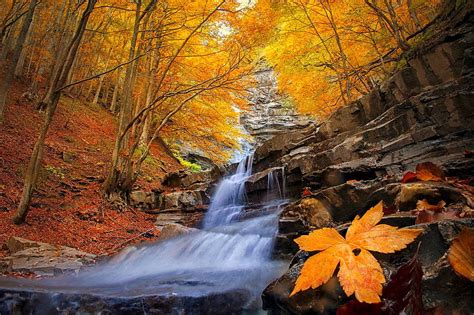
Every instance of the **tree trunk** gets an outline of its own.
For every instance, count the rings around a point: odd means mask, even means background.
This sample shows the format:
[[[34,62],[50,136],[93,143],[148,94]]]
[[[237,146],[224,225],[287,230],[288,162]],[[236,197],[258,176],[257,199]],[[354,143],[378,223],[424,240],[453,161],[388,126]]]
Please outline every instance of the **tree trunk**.
[[[52,97],[46,113],[46,117],[39,136],[34,148],[33,153],[30,159],[25,177],[22,197],[16,213],[13,219],[15,224],[20,224],[24,222],[29,208],[33,191],[35,187],[42,160],[42,154],[47,133],[62,93],[61,89],[65,84],[81,42],[87,23],[97,1],[98,0],[88,0],[87,6],[82,15],[81,19],[73,37],[70,42],[67,49],[67,53],[63,59],[58,61],[60,64],[58,73],[60,74],[52,83],[54,84]]]
[[[30,45],[31,39],[31,32],[30,30],[34,28],[35,20],[34,15],[34,13],[29,27],[28,28],[27,34],[23,44],[22,43],[23,47],[21,51],[20,56],[14,71],[14,76],[16,77],[20,77],[22,73],[27,55],[27,50],[25,46],[26,45]],[[19,40],[21,41],[20,37]],[[34,2],[33,0],[32,3]]]
[[[0,55],[0,60],[6,60],[9,53],[10,52],[16,30],[16,28],[17,24],[13,24],[8,30],[5,35],[5,37],[2,44],[2,51]]]
[[[52,120],[54,111],[60,98],[60,94],[56,94],[50,107],[48,107],[48,111],[37,141],[35,144],[28,166],[25,176],[21,200],[16,213],[12,220],[16,224],[22,224],[25,220],[30,204],[33,192],[35,188],[39,172],[41,167],[44,145],[47,133]]]
[[[119,119],[119,124],[114,148],[112,156],[112,164],[110,168],[109,173],[104,183],[104,190],[108,195],[119,192],[127,193],[128,188],[123,179],[124,177],[128,177],[128,163],[119,153],[124,147],[128,145],[128,136],[124,137],[120,137],[131,120],[133,107],[132,104],[132,95],[134,71],[136,69],[134,61],[127,66],[124,83],[122,91],[123,100],[121,104]],[[137,43],[140,26],[141,6],[141,2],[137,2],[136,5],[134,26],[131,41],[128,60],[133,60],[135,57]]]
[[[120,72],[117,76],[116,82],[114,88],[114,90],[110,107],[110,111],[113,113],[116,113],[117,111],[117,104],[118,94],[120,82]]]
[[[14,72],[18,63],[31,24],[35,10],[39,0],[32,0],[30,4],[28,12],[24,19],[20,33],[15,46],[12,58],[7,64],[6,74],[4,80],[0,84],[0,124],[3,123],[4,117],[4,109],[6,102],[9,88],[14,77]]]
[[[98,103],[98,102],[102,88],[104,79],[104,76],[101,76],[99,80],[99,82],[93,101],[92,103],[95,107]]]

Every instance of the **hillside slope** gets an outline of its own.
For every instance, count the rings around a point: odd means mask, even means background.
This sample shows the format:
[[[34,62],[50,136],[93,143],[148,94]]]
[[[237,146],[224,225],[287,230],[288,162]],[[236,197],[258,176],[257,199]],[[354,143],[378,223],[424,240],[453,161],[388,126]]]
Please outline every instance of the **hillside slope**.
[[[33,104],[22,96],[28,87],[23,83],[17,81],[10,92],[10,100],[7,105],[5,123],[0,126],[0,243],[4,243],[10,236],[24,237],[32,240],[73,247],[96,254],[104,254],[116,250],[121,244],[154,226],[154,216],[131,210],[120,212],[110,209],[110,205],[102,199],[101,184],[105,176],[113,147],[116,125],[114,116],[102,107],[96,107],[68,97],[63,97],[47,138],[43,166],[38,185],[33,197],[31,209],[25,225],[17,226],[12,223],[11,218],[20,200],[23,182],[23,175],[27,165],[42,122],[42,114],[36,111]],[[175,159],[167,155],[159,145],[155,144],[152,148],[152,158],[147,159],[143,174],[137,185],[146,190],[159,188],[159,184],[166,173],[182,168]],[[144,240],[144,237],[137,237],[134,241]],[[0,256],[5,255],[4,251],[0,249]],[[153,237],[153,233],[149,233],[148,237]]]

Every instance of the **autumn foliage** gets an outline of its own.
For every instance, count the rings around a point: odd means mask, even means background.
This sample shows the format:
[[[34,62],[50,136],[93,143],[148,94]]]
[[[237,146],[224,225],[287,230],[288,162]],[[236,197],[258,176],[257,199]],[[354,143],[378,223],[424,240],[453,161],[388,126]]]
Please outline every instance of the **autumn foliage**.
[[[355,100],[377,86],[389,75],[403,63],[401,55],[419,42],[424,33],[415,35],[435,18],[440,10],[441,0],[400,1],[350,0],[304,0],[276,1],[266,0],[266,9],[275,11],[274,19],[278,19],[270,44],[265,47],[264,56],[276,68],[280,85],[301,111],[324,118],[332,113],[337,108]],[[262,2],[259,7],[265,7]]]
[[[301,249],[309,252],[320,251],[305,262],[291,295],[310,288],[317,288],[329,280],[339,264],[338,279],[347,296],[354,294],[358,301],[370,303],[379,303],[382,292],[382,285],[385,281],[381,266],[370,252],[391,253],[403,249],[415,239],[423,231],[419,229],[401,229],[385,224],[378,224],[383,216],[383,207],[381,202],[367,211],[362,217],[357,216],[347,231],[345,238],[336,230],[332,228],[325,228],[313,231],[308,235],[299,237],[295,241]]]

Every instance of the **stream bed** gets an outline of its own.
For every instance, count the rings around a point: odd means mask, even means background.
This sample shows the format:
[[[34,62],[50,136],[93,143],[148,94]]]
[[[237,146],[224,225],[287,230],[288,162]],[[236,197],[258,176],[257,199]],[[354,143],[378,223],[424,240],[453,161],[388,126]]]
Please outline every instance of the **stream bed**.
[[[108,261],[81,271],[78,275],[39,280],[31,280],[7,278],[0,280],[0,314],[12,312],[16,310],[36,314],[89,313],[138,314],[207,314],[258,313],[261,308],[260,295],[268,284],[283,274],[287,270],[288,262],[272,260],[271,256],[278,229],[278,221],[281,207],[285,202],[281,184],[275,185],[275,177],[269,176],[268,202],[262,205],[262,215],[245,219],[244,210],[246,205],[245,190],[246,179],[252,174],[253,159],[251,155],[241,161],[234,175],[224,178],[218,186],[202,224],[201,230],[156,243],[127,248]]]

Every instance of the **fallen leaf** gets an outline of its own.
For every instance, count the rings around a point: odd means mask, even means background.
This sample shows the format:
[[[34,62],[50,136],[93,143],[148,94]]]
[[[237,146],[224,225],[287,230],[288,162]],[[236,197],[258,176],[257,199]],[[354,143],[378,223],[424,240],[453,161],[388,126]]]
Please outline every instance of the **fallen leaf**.
[[[446,209],[445,207],[446,203],[443,201],[438,202],[438,204],[434,205],[431,204],[425,199],[417,201],[417,207],[412,213],[417,215],[416,220],[416,224],[427,223],[450,219],[459,219],[460,212],[455,210],[455,208],[453,207]]]
[[[457,273],[473,282],[474,280],[474,229],[470,228],[463,228],[459,235],[454,239],[449,249],[448,254],[448,259],[451,265],[456,272]]]
[[[410,172],[412,171],[405,173],[401,181],[401,183],[407,183],[414,182],[418,181],[417,174],[414,172]]]
[[[312,194],[311,190],[307,187],[305,187],[302,194],[303,197],[311,196]]]
[[[423,314],[422,289],[422,282],[423,272],[421,264],[419,260],[419,246],[418,249],[412,258],[405,264],[401,266],[393,276],[383,291],[383,297],[386,313],[393,314],[410,314],[414,315]]]
[[[416,170],[417,178],[422,181],[442,181],[446,178],[445,177],[444,173],[441,168],[433,163],[429,162],[424,162],[426,163],[421,163],[417,165]]]
[[[316,288],[329,280],[339,264],[338,279],[347,296],[354,294],[358,301],[370,303],[379,303],[382,290],[382,285],[385,281],[381,266],[368,250],[384,253],[391,253],[404,248],[410,243],[421,233],[422,229],[399,229],[395,227],[383,224],[377,225],[383,216],[383,208],[382,202],[367,211],[360,219],[358,215],[353,221],[344,238],[333,228],[325,228],[316,230],[307,235],[299,237],[295,241],[303,251],[320,251],[306,261],[297,280],[290,297],[298,292],[312,288]]]
[[[388,206],[384,204],[383,205],[383,211],[384,215],[388,215],[393,214],[397,212],[398,212],[398,210],[395,204],[389,205]]]
[[[467,158],[469,158],[474,157],[474,151],[472,150],[465,150],[464,152],[464,156]]]
[[[431,204],[425,199],[418,201],[416,207],[417,210],[426,210],[430,211],[439,212],[443,210],[446,204],[446,202],[442,200],[437,203],[439,204],[433,205]]]
[[[421,286],[423,273],[418,258],[418,251],[412,259],[398,269],[396,273],[392,276],[390,281],[383,290],[381,303],[371,304],[360,302],[354,299],[340,307],[337,311],[337,315],[378,314],[411,314],[415,315],[422,314],[423,310]]]

